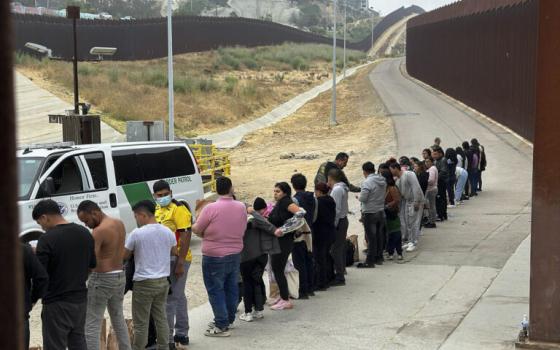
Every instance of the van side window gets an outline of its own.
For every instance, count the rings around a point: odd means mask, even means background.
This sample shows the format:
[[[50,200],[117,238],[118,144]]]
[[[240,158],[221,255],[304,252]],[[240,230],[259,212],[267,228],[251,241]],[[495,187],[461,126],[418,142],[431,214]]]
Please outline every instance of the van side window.
[[[62,195],[82,192],[84,188],[82,180],[82,174],[78,165],[78,157],[69,157],[59,164],[50,174],[54,181],[54,196]],[[45,197],[45,194],[39,191],[37,198],[41,198]]]
[[[96,152],[94,153],[90,153],[83,155],[86,161],[90,171],[92,177],[95,190],[106,189],[108,188],[108,184],[107,173],[104,154],[101,152]]]
[[[151,181],[180,176],[191,175],[195,173],[195,166],[186,148],[184,147],[156,147],[158,148],[132,149],[113,152],[113,160],[117,185],[123,185],[147,181]]]

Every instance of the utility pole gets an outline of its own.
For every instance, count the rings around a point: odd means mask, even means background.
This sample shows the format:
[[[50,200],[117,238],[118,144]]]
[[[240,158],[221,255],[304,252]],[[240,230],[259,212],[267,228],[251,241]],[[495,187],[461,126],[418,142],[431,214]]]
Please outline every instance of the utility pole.
[[[174,135],[175,137],[174,128],[174,91],[173,68],[173,55],[172,32],[172,4],[173,0],[168,0],[167,17],[168,15],[167,22],[168,50],[168,116],[168,129],[169,135],[168,137],[169,141],[174,141]]]
[[[347,1],[349,0],[344,0],[344,36],[343,43],[344,41],[343,50],[343,77],[346,78],[346,45],[347,25]]]
[[[68,6],[66,10],[67,18],[72,19],[73,35],[73,48],[74,52],[73,63],[74,92],[74,114],[79,116],[79,100],[78,77],[78,60],[77,37],[77,32],[76,23],[80,16],[80,7],[76,6]]]
[[[337,20],[336,18],[337,10],[336,12],[337,4],[337,0],[333,0],[333,58],[333,74],[332,97],[332,108],[330,121],[330,125],[334,126],[337,124],[336,115],[336,89],[337,85],[336,78],[337,73],[336,68],[336,51],[337,47],[336,34],[336,24]]]

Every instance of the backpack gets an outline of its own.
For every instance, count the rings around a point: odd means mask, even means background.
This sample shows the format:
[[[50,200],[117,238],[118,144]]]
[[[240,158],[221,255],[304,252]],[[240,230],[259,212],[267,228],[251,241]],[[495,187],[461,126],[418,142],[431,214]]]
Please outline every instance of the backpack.
[[[346,240],[346,266],[352,266],[354,263],[354,259],[355,249],[354,245],[350,240]]]

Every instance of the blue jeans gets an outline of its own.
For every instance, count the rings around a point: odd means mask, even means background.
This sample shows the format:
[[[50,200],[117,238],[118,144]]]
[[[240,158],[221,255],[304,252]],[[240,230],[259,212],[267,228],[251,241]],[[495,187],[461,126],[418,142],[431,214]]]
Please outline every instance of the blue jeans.
[[[223,257],[217,257],[203,256],[202,265],[203,277],[208,296],[214,315],[214,321],[217,328],[224,329],[229,328],[229,325],[235,321],[239,295],[238,283],[240,271],[240,254],[234,254]]]

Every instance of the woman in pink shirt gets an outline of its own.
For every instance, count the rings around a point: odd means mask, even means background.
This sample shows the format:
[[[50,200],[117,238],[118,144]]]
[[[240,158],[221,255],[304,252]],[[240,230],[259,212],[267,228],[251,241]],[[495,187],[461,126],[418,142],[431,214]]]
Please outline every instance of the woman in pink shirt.
[[[243,248],[243,238],[247,223],[246,209],[244,204],[233,199],[233,188],[231,180],[226,177],[221,177],[216,180],[216,187],[219,198],[215,203],[211,203],[203,208],[193,228],[193,232],[202,238],[202,252],[203,256],[202,263],[203,277],[208,296],[214,315],[214,321],[210,324],[204,335],[212,337],[230,337],[230,326],[235,320],[239,297],[238,280],[240,264],[240,254]]]

